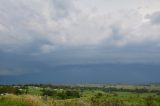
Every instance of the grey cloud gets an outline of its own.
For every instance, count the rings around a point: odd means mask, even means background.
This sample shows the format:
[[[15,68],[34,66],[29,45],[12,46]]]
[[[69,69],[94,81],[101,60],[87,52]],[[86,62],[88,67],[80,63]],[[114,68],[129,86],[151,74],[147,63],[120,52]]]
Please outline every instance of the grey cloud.
[[[126,47],[119,48],[115,47],[97,47],[99,48],[83,47],[76,48],[70,47],[59,47],[56,51],[52,52],[49,51],[53,49],[45,49],[41,54],[38,48],[47,43],[43,42],[45,43],[39,44],[39,40],[37,43],[35,42],[29,46],[27,50],[27,47],[26,47],[22,49],[11,52],[5,51],[7,52],[1,51],[0,54],[0,76],[9,76],[16,75],[20,76],[25,75],[36,75],[40,73],[44,74],[45,73],[64,72],[64,73],[72,70],[74,72],[78,70],[89,71],[93,70],[94,71],[92,67],[96,65],[100,67],[95,70],[99,71],[98,69],[102,70],[106,70],[105,65],[106,64],[112,64],[116,66],[115,64],[157,64],[157,66],[160,62],[159,48],[152,48],[152,44],[140,46],[131,45]],[[101,63],[102,65],[103,63],[104,67],[104,68],[100,68]]]
[[[57,23],[58,22],[51,17],[56,17],[58,20],[59,18],[58,17],[64,17],[68,14],[71,9],[69,9],[71,6],[70,2],[60,1],[55,0],[53,1],[50,0],[46,1],[40,1],[42,0],[35,1],[31,1],[19,0],[15,1],[9,0],[3,0],[1,1],[0,2],[0,26],[1,42],[0,44],[3,45],[9,46],[16,45],[16,46],[25,44],[25,45],[33,41],[38,38],[48,39],[46,36],[54,35],[56,31],[56,25],[52,25]],[[51,31],[51,35],[50,33]]]
[[[156,28],[149,24],[141,22],[143,19],[141,14],[136,10],[120,11],[116,11],[112,14],[106,13],[102,15],[98,15],[96,12],[90,13],[80,12],[79,14],[74,10],[80,10],[84,7],[75,7],[74,2],[71,0],[67,1],[63,0],[55,0],[51,1],[51,0],[46,1],[36,0],[31,1],[31,0],[27,1],[23,0],[17,0],[17,2],[10,1],[6,1],[2,0],[0,4],[0,16],[1,14],[0,20],[1,30],[5,30],[0,32],[1,34],[1,41],[0,43],[1,47],[6,46],[16,47],[24,45],[24,46],[29,45],[34,42],[40,39],[45,39],[47,42],[38,47],[43,51],[45,45],[54,46],[48,48],[52,49],[58,46],[64,45],[67,46],[92,46],[96,45],[105,44],[103,42],[107,41],[106,45],[110,44],[114,46],[124,46],[130,43],[136,44],[139,43],[145,43],[151,40],[155,41],[159,38],[158,33],[159,35],[159,27]],[[151,35],[154,36],[150,39]],[[147,30],[147,34],[145,31],[143,30]],[[53,51],[55,50],[50,50]]]
[[[24,69],[8,68],[8,67],[5,67],[0,69],[0,76],[13,76],[13,75],[16,75],[17,76],[17,75],[23,75],[23,74],[26,74],[28,72],[23,70]],[[23,71],[22,71],[23,70]]]
[[[147,15],[147,19],[148,17],[152,23],[155,24],[160,24],[160,11],[158,11],[150,15]]]
[[[66,0],[68,1],[64,0],[53,0],[52,3],[53,1],[53,6],[54,8],[52,9],[55,9],[56,15],[56,17],[54,18],[59,19],[64,18],[70,15],[71,12],[69,11],[75,11],[76,8],[74,6],[71,0]]]
[[[143,15],[137,10],[130,9],[128,10],[113,11],[112,13],[107,12],[106,13],[107,9],[101,13],[97,11],[93,11],[91,12],[84,7],[83,6],[83,1],[79,7],[74,4],[74,0],[29,0],[1,0],[0,3],[0,60],[0,73],[4,75],[18,73],[22,74],[28,72],[40,72],[46,70],[56,70],[56,65],[71,64],[85,64],[126,63],[159,63],[160,57],[158,49],[159,49],[159,44],[160,38],[159,33],[160,27],[158,24],[157,26],[153,25],[159,23],[159,12],[153,13],[150,17],[151,21],[143,22]],[[90,6],[86,7],[90,9]],[[79,14],[77,11],[81,11]],[[150,55],[152,52],[154,55]],[[87,11],[82,11],[80,10],[85,10]]]

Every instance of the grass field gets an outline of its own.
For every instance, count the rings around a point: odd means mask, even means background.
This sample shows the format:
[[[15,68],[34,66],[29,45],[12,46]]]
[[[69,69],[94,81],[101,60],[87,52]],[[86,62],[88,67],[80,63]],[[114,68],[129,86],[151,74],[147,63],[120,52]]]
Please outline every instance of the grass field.
[[[33,86],[29,85],[31,86],[6,86],[8,87],[0,86],[1,95],[0,98],[0,106],[160,106],[160,89],[157,89],[159,86],[156,86],[157,88],[153,90],[153,85],[149,86],[146,86],[149,88],[145,88],[145,86],[137,86],[131,85],[136,88],[132,89],[130,85],[127,89],[126,86],[128,85],[119,85],[119,88],[113,87],[109,89],[106,87],[96,87],[94,86],[90,87],[84,86],[86,87],[74,86],[44,86]],[[20,90],[22,92],[16,92],[15,88]],[[5,92],[4,96],[2,94]],[[7,93],[7,91],[10,92],[10,93]],[[13,93],[11,93],[12,90]]]

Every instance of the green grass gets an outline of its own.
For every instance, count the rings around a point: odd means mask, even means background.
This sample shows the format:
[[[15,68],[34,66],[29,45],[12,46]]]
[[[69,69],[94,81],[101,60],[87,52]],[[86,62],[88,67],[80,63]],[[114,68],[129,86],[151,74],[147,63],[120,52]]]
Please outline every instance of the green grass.
[[[17,96],[10,95],[8,96],[4,96],[0,97],[0,106],[28,106],[27,102],[26,102],[21,98]]]
[[[103,96],[97,97],[95,96],[96,94],[100,92],[101,91],[95,91],[94,93],[89,91],[86,91],[87,95],[85,95],[85,97],[71,99],[61,100],[57,100],[50,97],[46,98],[48,99],[46,101],[45,98],[41,96],[25,95],[12,95],[0,96],[0,106],[80,106],[78,105],[87,106],[91,106],[92,103],[99,103],[99,106],[104,106],[105,102],[115,103],[119,103],[123,102],[123,105],[121,106],[132,106],[132,105],[136,106],[140,105],[143,106],[147,106],[146,103],[147,98],[151,97],[145,94],[134,94],[126,92],[108,93],[101,95]],[[160,106],[160,97],[156,95],[152,96],[151,95],[152,99],[153,105],[150,106]],[[118,104],[117,106],[119,106]]]
[[[35,95],[41,95],[42,94],[41,89],[42,91],[42,88],[29,86],[28,89],[28,94]]]
[[[47,90],[52,90],[57,92],[60,93],[64,92],[68,90],[76,90],[80,93],[81,97],[79,98],[74,97],[69,99],[60,99],[56,97],[50,96],[46,97],[41,95],[44,93],[42,92],[44,88],[37,87],[32,86],[28,86],[28,88],[27,89],[23,89],[24,91],[27,90],[27,94],[25,93],[21,95],[16,95],[12,94],[1,96],[0,97],[0,106],[160,106],[160,94],[159,96],[156,92],[154,93],[149,92],[143,93],[139,93],[123,91],[118,91],[106,92],[101,89],[87,89],[87,88],[82,91],[79,89],[75,89],[69,88],[65,89],[59,89],[45,88]]]

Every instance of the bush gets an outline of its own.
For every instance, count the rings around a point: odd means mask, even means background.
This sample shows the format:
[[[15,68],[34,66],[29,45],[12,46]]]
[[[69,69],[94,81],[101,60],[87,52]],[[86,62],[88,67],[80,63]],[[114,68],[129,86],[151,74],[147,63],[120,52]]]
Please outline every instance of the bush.
[[[45,96],[43,95],[52,96],[56,96],[57,94],[57,92],[53,90],[49,90],[43,89],[42,92],[43,92],[42,95]]]
[[[65,93],[67,97],[72,98],[79,98],[80,96],[79,91],[74,90],[70,91],[72,90],[67,90]]]
[[[96,96],[95,94],[96,98],[99,98],[103,96],[103,94],[99,92],[98,94],[97,92]]]
[[[80,96],[79,91],[75,90],[68,90],[59,92],[54,90],[48,90],[44,89],[42,90],[43,94],[41,95],[46,96],[44,95],[55,97],[53,98],[62,99],[66,99],[75,98],[79,98]]]
[[[20,88],[9,86],[2,86],[4,87],[0,87],[0,94],[8,93],[15,94],[22,94],[22,92],[18,89]]]

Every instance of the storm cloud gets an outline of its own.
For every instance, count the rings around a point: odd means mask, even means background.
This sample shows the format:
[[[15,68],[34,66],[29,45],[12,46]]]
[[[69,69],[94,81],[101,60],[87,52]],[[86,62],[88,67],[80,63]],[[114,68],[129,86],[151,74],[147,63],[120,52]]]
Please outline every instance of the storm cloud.
[[[77,65],[78,69],[72,68],[75,70],[81,70],[82,74],[86,70],[102,70],[102,73],[109,64],[130,64],[151,64],[160,64],[160,0],[124,0],[120,1],[112,0],[114,1],[102,0],[80,0],[82,1],[74,0],[5,0],[1,0],[0,3],[0,76],[18,76],[37,73],[52,73],[56,70],[64,70],[66,65],[72,67]],[[97,69],[90,68],[95,64],[106,64],[106,67]],[[89,68],[83,67],[85,65],[91,66]],[[56,67],[64,67],[64,69],[58,68]],[[118,69],[110,69],[114,71]],[[82,69],[79,68],[82,64]],[[141,68],[137,69],[141,71]]]

